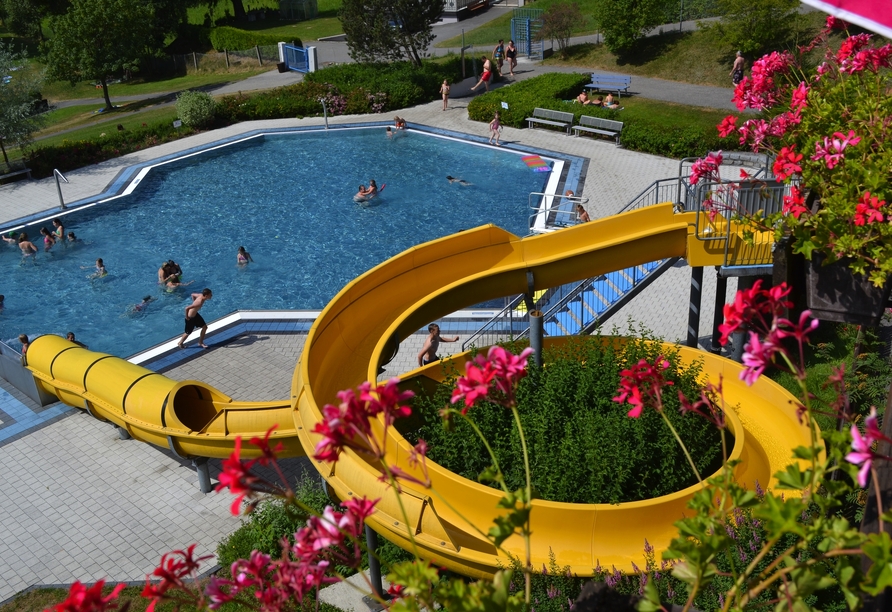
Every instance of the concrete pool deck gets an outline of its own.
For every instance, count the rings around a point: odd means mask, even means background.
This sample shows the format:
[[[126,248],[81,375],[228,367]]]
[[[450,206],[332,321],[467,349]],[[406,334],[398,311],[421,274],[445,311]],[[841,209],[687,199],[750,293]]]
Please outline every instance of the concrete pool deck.
[[[193,469],[164,450],[130,440],[120,440],[112,427],[81,412],[70,408],[53,421],[0,443],[0,460],[5,466],[0,508],[0,602],[30,586],[95,580],[140,581],[155,568],[163,553],[197,542],[199,554],[213,554],[218,542],[240,524],[229,512],[229,493],[203,495],[198,490]],[[573,137],[546,130],[522,130],[505,127],[502,137],[503,146],[534,147],[590,159],[581,193],[591,199],[587,208],[592,217],[614,214],[655,180],[677,175],[678,161],[616,148],[611,142]],[[173,379],[203,379],[239,400],[264,400],[287,396],[305,335],[261,333],[242,336],[164,372]],[[127,167],[255,130],[322,125],[321,117],[246,123],[201,134],[66,174],[71,183],[62,187],[66,202],[88,198],[105,190]],[[625,328],[628,319],[671,341],[686,337],[690,269],[680,265],[660,277],[610,321]],[[59,204],[53,179],[0,186],[0,227],[17,218],[43,213],[51,215]],[[467,119],[467,99],[456,99],[444,113],[439,101],[398,111],[410,123],[485,137],[487,125]],[[404,341],[397,359],[388,366],[387,377],[413,368],[422,339],[417,335]],[[716,276],[708,271],[704,277],[701,337],[709,334]],[[331,125],[392,120],[389,115],[330,117]],[[286,460],[288,475],[297,476],[308,464],[305,459]],[[38,409],[1,380],[11,399],[34,411]],[[218,475],[220,461],[211,461],[211,477]],[[171,321],[171,337],[179,333],[179,321]],[[3,418],[5,394],[0,393],[0,422]]]

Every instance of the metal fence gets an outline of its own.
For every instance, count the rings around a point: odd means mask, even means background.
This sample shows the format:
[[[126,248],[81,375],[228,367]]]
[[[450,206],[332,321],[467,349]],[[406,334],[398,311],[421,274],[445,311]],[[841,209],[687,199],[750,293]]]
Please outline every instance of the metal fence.
[[[150,58],[143,68],[153,75],[170,74],[181,75],[205,72],[217,72],[225,70],[244,70],[267,66],[273,66],[279,62],[278,45],[262,45],[251,49],[203,53],[194,53],[173,55],[166,58]]]

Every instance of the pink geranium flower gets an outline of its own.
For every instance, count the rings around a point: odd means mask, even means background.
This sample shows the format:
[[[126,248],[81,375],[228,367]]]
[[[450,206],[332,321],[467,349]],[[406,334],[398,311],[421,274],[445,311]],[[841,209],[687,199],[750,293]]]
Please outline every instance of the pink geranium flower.
[[[852,425],[851,430],[853,451],[846,455],[846,461],[855,465],[861,465],[858,476],[858,482],[861,487],[866,487],[869,474],[871,470],[873,461],[878,459],[889,460],[889,458],[878,454],[872,448],[877,441],[892,442],[878,428],[877,421],[876,408],[872,406],[870,414],[865,420],[865,432],[863,436],[856,425]]]
[[[115,602],[124,588],[124,584],[118,584],[108,596],[102,596],[105,580],[99,580],[90,588],[78,581],[71,585],[68,595],[64,601],[53,606],[54,612],[104,612],[108,610],[116,610],[119,606]]]

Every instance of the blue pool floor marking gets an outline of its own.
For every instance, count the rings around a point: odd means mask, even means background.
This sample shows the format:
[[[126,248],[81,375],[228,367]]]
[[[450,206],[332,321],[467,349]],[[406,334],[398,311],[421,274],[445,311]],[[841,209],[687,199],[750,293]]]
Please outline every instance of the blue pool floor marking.
[[[61,403],[54,404],[38,412],[32,410],[0,386],[0,410],[3,414],[0,418],[0,446],[7,444],[29,433],[36,428],[43,426],[75,413],[77,409]]]

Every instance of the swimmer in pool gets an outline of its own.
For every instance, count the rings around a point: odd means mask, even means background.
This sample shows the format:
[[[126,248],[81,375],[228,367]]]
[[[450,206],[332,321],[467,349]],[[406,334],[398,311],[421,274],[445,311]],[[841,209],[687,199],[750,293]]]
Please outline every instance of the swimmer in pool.
[[[40,228],[40,232],[44,237],[44,247],[45,251],[49,251],[55,244],[56,241],[54,235],[45,227]]]
[[[76,235],[72,232],[68,232],[67,238],[68,242],[73,243],[77,241]]]
[[[378,191],[377,185],[374,179],[370,179],[368,189],[363,185],[359,185],[359,190],[353,199],[358,202],[368,201],[377,195]]]
[[[195,280],[183,283],[179,281],[179,276],[169,279],[165,284],[167,293],[173,293],[177,288],[181,287],[185,287],[190,285],[194,283]]]
[[[54,227],[53,234],[54,239],[58,242],[64,241],[65,236],[65,232],[63,224],[59,218],[56,218],[51,221]]]
[[[34,244],[28,240],[28,236],[26,232],[22,232],[18,237],[18,245],[22,252],[23,258],[31,257],[36,255],[38,250]]]
[[[104,265],[102,258],[97,258],[95,265],[95,272],[87,277],[91,279],[95,279],[104,277],[108,275],[108,273]],[[87,267],[82,267],[82,269],[90,269]]]
[[[469,186],[472,184],[463,179],[447,175],[446,178],[450,183],[457,183],[460,185],[465,186]]]
[[[237,254],[237,265],[242,266],[246,265],[250,262],[254,262],[249,252],[247,252],[243,246],[239,246]]]
[[[131,312],[136,313],[144,312],[147,308],[149,304],[154,298],[150,295],[144,297],[140,303],[134,304],[131,308]]]
[[[17,244],[18,241],[17,236],[18,236],[17,232],[9,232],[9,235],[0,235],[0,239],[1,238],[6,242],[10,244]]]

